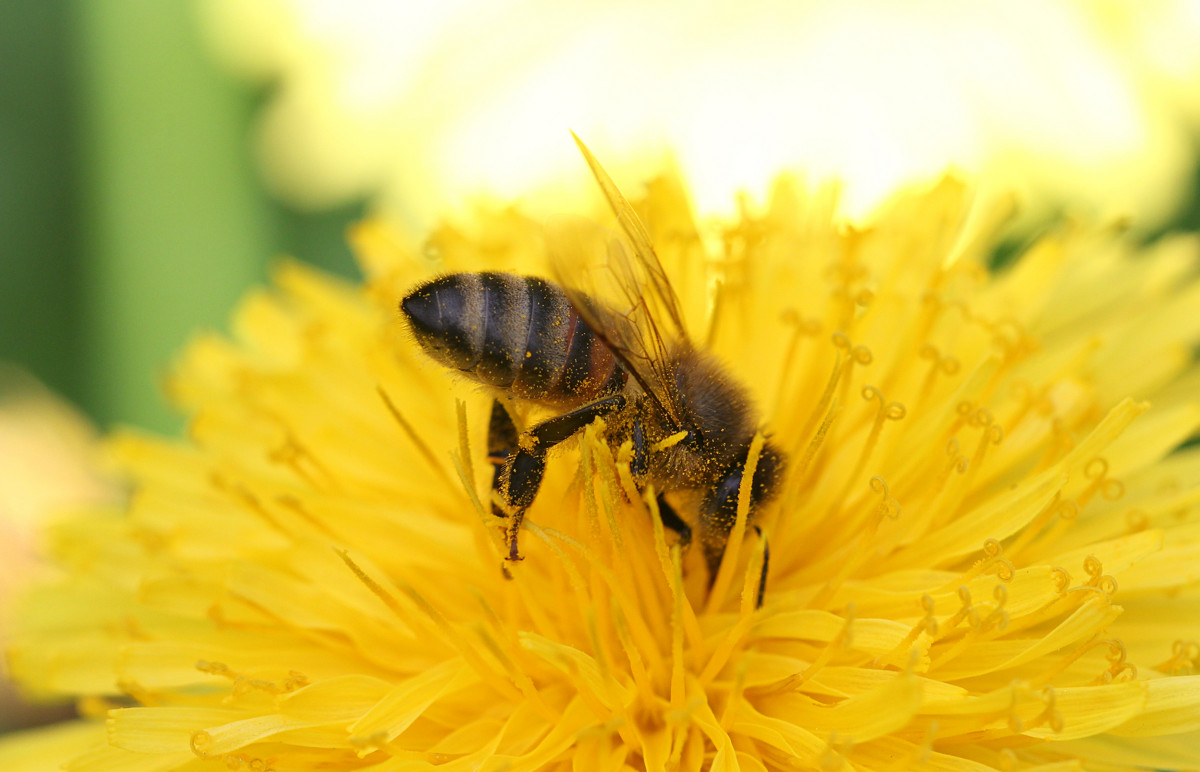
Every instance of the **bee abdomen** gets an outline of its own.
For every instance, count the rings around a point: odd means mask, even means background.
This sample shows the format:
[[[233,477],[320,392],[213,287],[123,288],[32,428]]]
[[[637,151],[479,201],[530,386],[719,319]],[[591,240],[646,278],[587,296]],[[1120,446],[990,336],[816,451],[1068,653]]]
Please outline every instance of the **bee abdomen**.
[[[453,274],[441,277],[414,290],[400,304],[421,346],[432,358],[484,384],[512,390],[515,397],[558,404],[579,404],[619,389],[624,383],[624,375],[611,351],[599,340],[572,306],[561,288],[540,278],[495,272]]]

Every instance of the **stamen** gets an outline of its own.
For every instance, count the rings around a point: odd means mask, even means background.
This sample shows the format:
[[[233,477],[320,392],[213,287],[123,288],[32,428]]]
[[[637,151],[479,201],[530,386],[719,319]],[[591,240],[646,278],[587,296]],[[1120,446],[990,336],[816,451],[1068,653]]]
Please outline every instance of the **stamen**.
[[[922,346],[918,353],[920,358],[930,361],[930,367],[917,391],[917,396],[914,402],[914,414],[919,413],[921,408],[932,394],[936,377],[940,374],[951,376],[957,374],[960,369],[960,362],[952,355],[944,355],[937,347],[927,343]]]
[[[934,523],[943,524],[950,521],[958,514],[982,466],[988,447],[1000,444],[1003,440],[1003,433],[999,426],[995,424],[990,412],[982,408],[971,410],[966,419],[966,424],[982,430],[974,454],[966,464],[961,478],[956,480],[952,490],[954,495],[949,496],[942,509],[945,515],[936,519]]]
[[[821,324],[818,319],[811,317],[802,319],[796,309],[788,308],[783,312],[782,321],[791,329],[783,361],[785,365],[781,370],[776,392],[775,407],[771,414],[780,415],[785,399],[789,399],[797,390],[788,388],[793,374],[801,361],[797,354],[802,337],[814,337],[821,332]]]
[[[401,429],[414,445],[421,456],[435,473],[447,484],[451,481],[445,469],[426,442],[420,436],[409,422],[404,417],[381,385],[376,385],[376,391],[384,403],[386,408]]]
[[[869,485],[873,491],[881,494],[881,500],[875,511],[876,523],[885,518],[892,520],[898,519],[902,512],[902,507],[896,499],[890,497],[890,492],[886,481],[881,477],[877,475],[870,478]]]
[[[992,322],[976,317],[978,323],[993,334],[994,339],[1004,353],[1005,359],[1010,362],[1018,361],[1023,356],[1036,350],[1037,342],[1026,330],[1020,321],[1011,316],[1006,316]]]
[[[515,699],[527,698],[540,713],[557,721],[560,716],[545,704],[533,685],[522,671],[508,672],[498,672],[474,646],[467,646],[464,638],[436,608],[413,587],[405,585],[398,587],[420,614],[414,614],[402,607],[398,598],[372,577],[344,550],[335,551],[358,580],[394,614],[405,627],[421,627],[423,633],[441,640],[459,654],[487,683]]]
[[[618,479],[616,463],[608,444],[597,440],[591,445],[598,460],[596,466],[602,479],[601,494],[601,501],[604,507],[609,534],[616,554],[620,554],[624,547],[622,532],[617,520],[618,500],[621,495],[620,483]],[[593,424],[596,428],[596,437],[602,436],[603,422],[598,418]]]
[[[921,634],[925,634],[930,639],[936,638],[938,634],[938,624],[934,611],[934,598],[927,593],[922,595],[920,604],[925,614],[910,630],[906,635],[892,650],[885,654],[875,658],[873,665],[897,665],[907,657],[911,663],[913,655],[919,655],[919,650],[911,648]],[[915,671],[915,662],[912,667]]]
[[[1111,598],[1116,592],[1118,588],[1116,579],[1110,575],[1103,574],[1102,563],[1093,555],[1089,555],[1083,561],[1084,569],[1089,578],[1085,584],[1070,587],[1064,592],[1069,593],[1089,592],[1102,594]]]
[[[680,548],[677,544],[668,549],[665,537],[665,530],[654,489],[652,485],[645,490],[644,500],[651,514],[651,522],[653,527],[655,547],[666,582],[669,587],[675,580],[675,568],[672,555],[674,550]],[[704,637],[694,610],[685,592],[683,596],[681,619],[696,660],[695,665],[699,667],[704,655]],[[682,583],[678,591],[683,592]]]
[[[1132,534],[1138,533],[1146,530],[1149,526],[1149,518],[1146,512],[1140,509],[1133,509],[1126,512],[1127,533]]]
[[[933,671],[955,658],[972,645],[981,633],[980,616],[972,604],[970,590],[964,586],[959,588],[958,595],[962,604],[959,610],[941,627],[946,635],[966,618],[969,628],[962,637],[946,648],[935,658],[930,662],[929,671]]]
[[[801,672],[795,673],[774,683],[753,689],[755,694],[766,696],[786,693],[796,690],[823,668],[838,654],[851,649],[853,640],[853,625],[856,614],[856,606],[852,601],[846,607],[843,613],[844,625],[831,639],[812,662]]]
[[[1077,500],[1081,510],[1097,492],[1106,500],[1113,501],[1120,499],[1124,493],[1124,485],[1121,481],[1113,479],[1107,477],[1109,466],[1107,459],[1100,457],[1095,457],[1088,462],[1084,469],[1084,476],[1092,482],[1079,496]]]
[[[1079,515],[1079,507],[1075,500],[1061,498],[1061,493],[1056,493],[1054,497],[1022,530],[1010,545],[1008,551],[1010,555],[1015,555],[1029,549],[1036,555],[1040,546],[1055,543],[1058,536],[1062,534]]]
[[[999,541],[993,538],[988,538],[983,542],[983,557],[976,561],[970,568],[953,582],[962,585],[978,577],[993,571],[1002,582],[1010,582],[1015,575],[1015,567],[1005,556],[1005,549]],[[949,587],[944,585],[943,589],[948,591]]]
[[[584,435],[580,445],[580,465],[579,472],[582,484],[582,495],[587,518],[589,535],[594,543],[602,542],[598,508],[596,502],[595,477],[596,473],[593,449],[596,445],[597,439],[593,425],[589,424],[584,430]],[[611,547],[612,541],[606,543]]]
[[[748,517],[752,482],[765,440],[761,433],[756,433],[747,454],[747,460],[740,483],[735,524],[731,529],[721,561],[706,604],[705,613],[715,613],[723,601],[731,583],[737,560],[739,559]]]
[[[1048,724],[1052,731],[1056,733],[1061,733],[1063,728],[1063,718],[1060,712],[1055,708],[1056,698],[1054,687],[1048,685],[1042,690],[1041,695],[1045,704],[1045,709],[1034,720],[1034,727],[1044,723]]]
[[[671,656],[672,662],[670,692],[670,705],[676,710],[683,706],[685,695],[683,651],[683,609],[685,604],[682,573],[681,552],[678,544],[671,547],[671,561],[673,569],[671,579],[672,606],[671,621]]]
[[[1200,643],[1192,640],[1177,640],[1172,644],[1172,656],[1163,662],[1152,667],[1154,669],[1169,675],[1195,675],[1200,668]]]
[[[860,480],[866,466],[874,452],[885,421],[901,421],[907,413],[903,404],[896,402],[886,402],[881,392],[873,386],[867,385],[860,391],[864,400],[879,402],[870,431],[855,466],[835,500],[844,503],[842,509],[843,513],[850,502],[849,495],[855,484]],[[843,520],[843,528],[856,529],[861,522],[860,516]]]
[[[1010,695],[1010,701],[1007,710],[1007,723],[1009,730],[1015,734],[1021,734],[1026,730],[1026,726],[1017,713],[1017,707],[1023,692],[1028,692],[1029,686],[1024,680],[1015,680],[1009,685]]]
[[[1101,677],[1104,682],[1115,682],[1119,680],[1126,681],[1135,679],[1137,675],[1137,670],[1136,666],[1126,662],[1127,652],[1125,645],[1119,638],[1106,641],[1110,648],[1107,658],[1111,664]]]
[[[782,498],[786,502],[792,502],[805,485],[808,472],[816,455],[828,433],[832,423],[840,411],[838,403],[835,399],[829,406],[820,424],[806,446],[805,451],[794,472],[788,475],[789,482],[786,493]]]
[[[630,581],[625,572],[615,572],[593,551],[585,549],[579,542],[556,530],[542,529],[531,523],[529,527],[542,538],[552,538],[570,547],[587,560],[604,581],[613,595],[614,611],[621,609],[639,609],[643,607],[630,592],[636,592],[643,584],[653,584],[661,588],[662,582]],[[637,651],[642,652],[650,659],[650,668],[657,669],[663,667],[664,663],[660,653],[658,639],[648,625],[657,623],[659,632],[666,634],[667,630],[661,614],[636,613],[628,615],[622,613],[619,618],[614,614],[614,624],[619,628],[623,623],[628,631],[631,647],[636,641]],[[658,609],[665,605],[665,600],[660,601],[656,598],[646,607]],[[630,560],[627,564],[640,565],[646,561]]]
[[[936,719],[930,721],[926,731],[920,743],[916,748],[912,761],[916,768],[922,768],[929,764],[933,750],[933,744],[937,737],[939,727],[939,723]]]
[[[1007,612],[1004,608],[1008,598],[1007,588],[1001,584],[994,586],[993,595],[996,601],[996,605],[980,623],[980,632],[989,632],[993,630],[1003,632],[1009,624],[1009,617]]]
[[[737,662],[734,680],[718,720],[722,729],[728,732],[731,727],[733,719],[738,715],[737,706],[744,698],[744,690],[749,668],[749,661],[744,658]]]
[[[1036,390],[1026,380],[1017,378],[1011,383],[1010,390],[1011,396],[1018,402],[1018,406],[1009,417],[1007,423],[1009,435],[1016,429],[1035,407],[1039,407],[1044,412],[1047,405],[1045,397],[1046,387]]]
[[[633,640],[628,622],[622,609],[618,596],[615,592],[610,598],[610,615],[616,635],[630,665],[630,670],[642,704],[647,705],[652,704],[656,696],[651,676],[647,669],[638,647]]]
[[[274,463],[279,463],[289,468],[316,490],[324,491],[340,492],[340,485],[337,479],[310,449],[299,441],[289,430],[282,444],[268,453],[268,459]]]
[[[474,508],[482,528],[481,532],[483,540],[495,563],[500,566],[501,572],[505,579],[512,579],[513,575],[508,566],[508,561],[501,559],[507,550],[504,544],[505,527],[496,528],[497,518],[484,508],[474,484],[475,477],[472,463],[466,419],[466,407],[464,401],[458,400],[456,404],[459,446],[457,454],[451,453],[452,461],[462,486]],[[503,504],[496,496],[497,503]]]
[[[840,554],[831,556],[824,562],[834,562],[834,573],[824,583],[821,589],[809,602],[810,607],[823,608],[843,585],[846,579],[864,564],[875,560],[880,550],[869,548],[884,518],[898,519],[901,513],[901,508],[898,502],[890,498],[887,484],[880,476],[873,476],[869,482],[869,487],[877,493],[882,494],[882,500],[870,513],[865,524],[857,529],[854,545]],[[854,518],[857,523],[862,518]]]
[[[805,423],[803,428],[797,435],[798,441],[803,441],[803,439],[812,435],[814,427],[823,420],[827,419],[831,404],[834,400],[834,393],[838,383],[847,370],[849,359],[848,355],[841,355],[835,363],[822,395],[814,407]],[[836,347],[837,335],[834,336]],[[798,446],[792,450],[798,450]]]
[[[1071,584],[1071,575],[1067,570],[1058,566],[1051,568],[1051,575],[1055,590],[1061,595],[1066,595]]]
[[[225,663],[202,660],[198,660],[195,665],[196,669],[201,672],[226,678],[233,682],[233,691],[235,695],[258,691],[275,696],[286,694],[307,686],[311,683],[305,675],[294,670],[288,672],[288,677],[281,683],[260,679],[252,678],[229,668]]]

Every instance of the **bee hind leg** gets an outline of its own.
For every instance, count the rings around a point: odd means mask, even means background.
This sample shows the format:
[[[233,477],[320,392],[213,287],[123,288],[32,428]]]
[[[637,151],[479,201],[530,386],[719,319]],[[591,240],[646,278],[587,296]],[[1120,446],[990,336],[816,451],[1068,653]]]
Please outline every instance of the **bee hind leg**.
[[[501,482],[508,458],[517,448],[519,440],[519,433],[513,420],[501,400],[497,398],[493,400],[489,424],[488,441],[488,459],[493,467],[492,491],[499,493],[502,489]],[[493,501],[491,507],[493,515],[506,518],[507,513]]]
[[[522,560],[518,548],[518,535],[526,509],[532,504],[540,487],[549,450],[572,436],[600,416],[619,410],[625,406],[625,397],[619,394],[599,400],[567,413],[545,420],[518,438],[494,481],[505,505],[512,514],[512,521],[508,529],[507,538],[509,549],[508,561]]]

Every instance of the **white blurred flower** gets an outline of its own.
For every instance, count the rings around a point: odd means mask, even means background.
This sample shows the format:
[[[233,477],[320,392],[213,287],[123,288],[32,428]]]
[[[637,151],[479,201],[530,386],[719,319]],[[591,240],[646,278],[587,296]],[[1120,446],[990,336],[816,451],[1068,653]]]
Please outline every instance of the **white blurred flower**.
[[[0,364],[0,641],[4,636],[3,614],[15,591],[39,570],[35,554],[35,536],[54,512],[72,507],[91,506],[118,498],[113,484],[102,476],[95,457],[97,434],[85,417],[24,372]],[[4,664],[0,659],[0,675]]]
[[[1134,213],[1142,223],[1168,216],[1188,183],[1193,163],[1190,136],[1200,115],[1200,4],[1192,0],[1018,3],[855,0],[839,3],[691,4],[505,2],[392,3],[381,0],[204,0],[206,25],[221,57],[249,76],[274,83],[274,95],[260,118],[258,145],[265,176],[279,196],[314,209],[367,195],[384,212],[423,225],[474,195],[519,197],[536,209],[540,189],[559,191],[551,208],[561,212],[563,186],[587,192],[567,129],[578,131],[619,175],[645,176],[661,169],[668,151],[690,180],[702,214],[725,209],[730,188],[761,192],[781,166],[845,180],[844,203],[850,215],[864,212],[904,179],[934,176],[949,167],[985,174],[992,185],[1024,192],[1033,202],[1091,204],[1103,213]]]

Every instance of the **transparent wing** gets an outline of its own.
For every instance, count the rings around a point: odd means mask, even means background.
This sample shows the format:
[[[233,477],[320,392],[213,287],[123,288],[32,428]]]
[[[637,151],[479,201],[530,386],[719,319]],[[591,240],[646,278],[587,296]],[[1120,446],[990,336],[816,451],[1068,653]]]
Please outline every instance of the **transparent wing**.
[[[613,352],[647,395],[658,402],[665,415],[679,419],[670,354],[673,347],[690,345],[680,303],[644,228],[634,211],[589,150],[575,138],[620,225],[619,233],[587,221],[558,222],[549,228],[550,252],[556,281],[563,287],[575,308]]]

